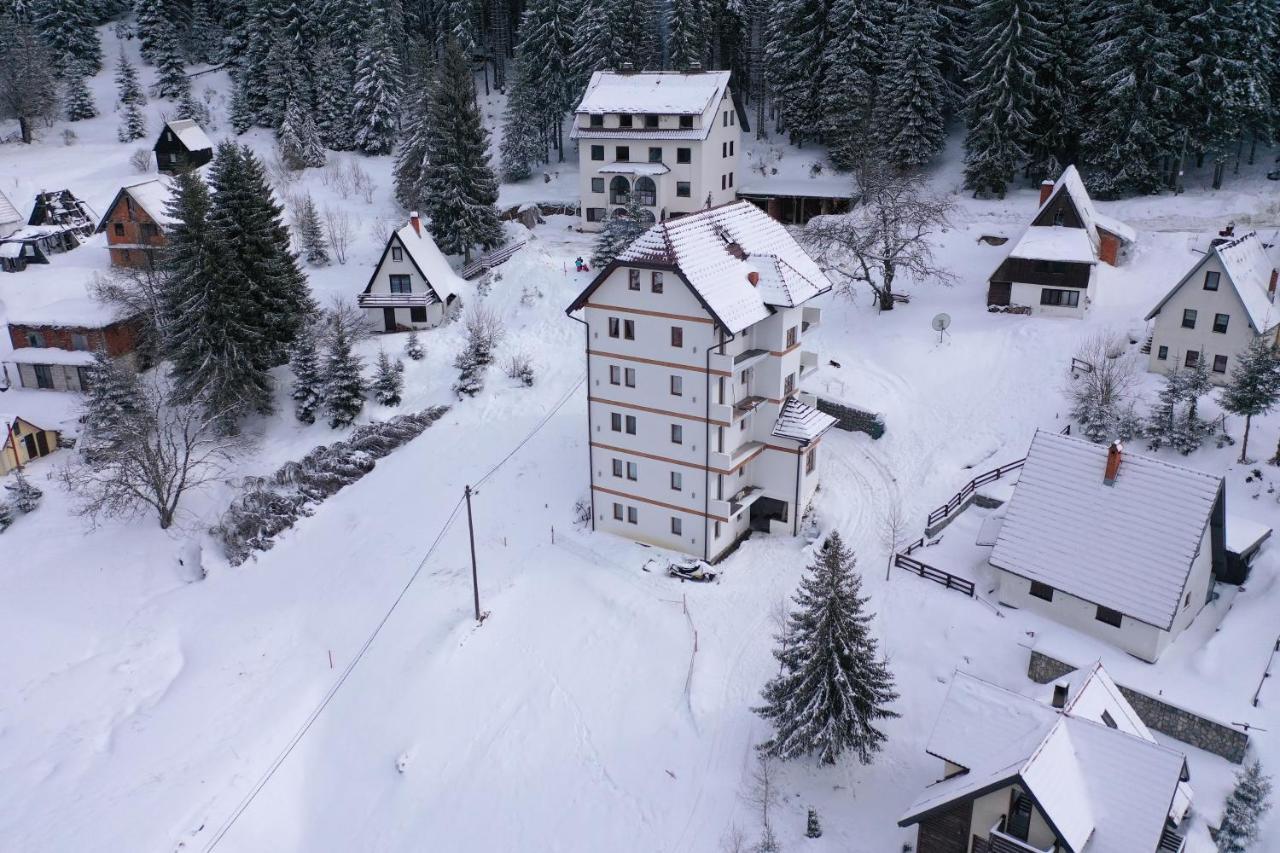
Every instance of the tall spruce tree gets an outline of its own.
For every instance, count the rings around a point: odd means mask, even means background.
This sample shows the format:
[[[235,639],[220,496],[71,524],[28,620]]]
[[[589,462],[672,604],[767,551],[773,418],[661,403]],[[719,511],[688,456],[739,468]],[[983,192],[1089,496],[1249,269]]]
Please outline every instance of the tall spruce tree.
[[[1243,768],[1237,775],[1236,785],[1226,802],[1223,817],[1216,836],[1217,853],[1246,853],[1260,837],[1262,819],[1270,808],[1271,778],[1263,774],[1260,762],[1255,759]]]
[[[157,70],[157,75],[154,91],[158,97],[177,99],[189,90],[190,82],[185,70],[183,51],[174,25],[166,19],[157,28],[155,34],[155,44],[152,56]]]
[[[363,409],[366,386],[362,373],[363,364],[359,356],[354,353],[344,324],[338,323],[333,331],[324,369],[324,388],[325,406],[331,428],[339,428],[351,425]]]
[[[329,40],[325,39],[318,43],[313,57],[314,71],[315,122],[322,141],[326,147],[336,150],[351,150],[354,146],[351,118],[351,93],[350,78],[346,75],[341,55],[334,50]]]
[[[167,24],[164,0],[133,0],[133,8],[135,19],[135,31],[139,39],[141,54],[144,61],[155,63],[155,53],[159,39],[159,33]]]
[[[406,211],[425,210],[427,197],[426,175],[429,164],[429,151],[431,124],[430,112],[433,93],[433,78],[428,74],[422,73],[424,69],[417,69],[413,83],[411,96],[405,104],[393,174],[395,192],[397,200]]]
[[[636,70],[658,67],[661,58],[658,39],[659,21],[653,0],[583,0],[572,27],[573,47],[570,63],[576,77],[574,89],[580,91],[595,70],[619,70],[629,62]]]
[[[356,148],[366,154],[388,154],[394,150],[399,117],[399,64],[381,15],[375,14],[360,47],[353,85],[352,123],[355,130],[353,141]]]
[[[1044,8],[1044,25],[1047,59],[1038,69],[1038,88],[1031,107],[1032,122],[1030,130],[1028,174],[1033,181],[1055,179],[1066,166],[1075,162],[1082,130],[1084,76],[1083,65],[1086,52],[1085,33],[1081,4],[1075,2],[1046,4]]]
[[[1248,348],[1242,355],[1238,356],[1227,386],[1223,389],[1220,400],[1222,408],[1229,413],[1246,418],[1239,461],[1243,465],[1247,460],[1247,450],[1252,417],[1268,413],[1280,400],[1280,358],[1271,339],[1266,336],[1258,336],[1250,344]]]
[[[778,111],[781,129],[787,131],[792,141],[798,144],[812,138],[824,125],[823,95],[826,72],[828,44],[833,37],[827,0],[781,0],[769,7],[766,25],[765,61],[775,107]]]
[[[1162,160],[1177,155],[1181,144],[1176,119],[1179,107],[1177,46],[1170,36],[1168,15],[1159,0],[1117,0],[1105,3],[1097,0],[1089,6],[1091,48],[1085,66],[1086,108],[1080,154],[1088,167],[1085,173],[1090,192],[1104,198],[1127,194],[1156,192],[1163,184]]]
[[[668,7],[668,21],[667,25],[668,67],[675,70],[684,70],[696,63],[702,65],[709,61],[710,24],[708,4],[701,0],[671,0]]]
[[[403,365],[398,362],[393,363],[385,351],[380,349],[375,369],[375,375],[372,384],[372,391],[377,402],[382,405],[389,406],[396,406],[400,405],[403,386]]]
[[[73,122],[92,118],[98,115],[97,107],[87,84],[87,80],[84,74],[71,69],[64,77],[63,84],[63,103],[66,119]]]
[[[36,22],[41,38],[57,61],[57,69],[61,77],[91,76],[102,69],[102,50],[95,21],[89,8],[77,0],[43,0],[36,8]]]
[[[84,458],[91,462],[99,452],[123,446],[134,438],[129,428],[141,415],[144,408],[137,383],[137,375],[126,369],[102,351],[97,351],[88,370],[90,380],[81,415],[81,433],[76,447]]]
[[[812,754],[822,764],[832,764],[848,751],[867,765],[886,740],[878,724],[899,715],[888,706],[897,698],[892,675],[871,632],[872,614],[868,613],[853,555],[837,532],[833,532],[800,584],[794,599],[797,608],[789,615],[781,647],[773,653],[781,665],[781,672],[763,688],[764,705],[755,711],[774,725],[776,734],[760,747],[765,753],[785,760]]]
[[[297,171],[309,167],[323,166],[326,159],[325,151],[310,111],[304,104],[301,95],[291,99],[286,108],[283,120],[276,134],[281,159],[287,168]]]
[[[329,264],[330,259],[325,235],[316,206],[309,193],[303,199],[297,214],[297,227],[302,253],[307,263],[313,266],[324,266]]]
[[[320,367],[316,349],[314,331],[309,327],[298,335],[293,347],[290,364],[293,375],[291,396],[295,403],[295,417],[300,421],[307,424],[315,423],[316,414],[324,404],[324,380]]]
[[[510,89],[504,118],[502,139],[499,147],[502,176],[506,181],[520,181],[530,177],[534,166],[546,161],[547,148],[539,117],[538,104],[535,98],[534,84],[529,75],[533,64],[526,61],[522,53],[518,53],[515,62],[513,81]]]
[[[822,116],[821,129],[833,163],[840,169],[852,169],[869,144],[869,130],[883,71],[885,12],[883,0],[834,0],[831,5],[832,37],[825,54],[825,82],[819,94]],[[884,137],[878,127],[875,135]]]
[[[533,109],[533,115],[548,132],[558,151],[559,161],[564,161],[563,123],[565,114],[572,106],[578,94],[571,59],[575,36],[573,29],[575,8],[570,0],[530,0],[522,17],[519,53],[522,66],[524,93]]]
[[[1048,59],[1048,41],[1043,30],[1044,12],[1042,0],[979,0],[973,10],[973,41],[970,65],[967,128],[965,143],[965,186],[978,195],[1003,196],[1014,173],[1028,159],[1033,105],[1041,90],[1036,69]]]
[[[498,197],[497,180],[489,164],[488,136],[476,101],[472,71],[455,42],[447,46],[432,93],[429,116],[427,167],[424,178],[426,195],[424,208],[430,216],[429,228],[440,249],[447,254],[463,254],[468,262],[475,245],[490,248],[501,243],[502,233],[495,205]]]
[[[118,141],[127,142],[142,138],[146,135],[146,118],[141,108],[146,102],[146,96],[139,81],[136,67],[127,58],[122,49],[116,63],[115,80],[121,117],[117,133]]]
[[[945,119],[946,87],[938,54],[939,20],[932,0],[903,0],[897,9],[899,25],[891,42],[891,52],[880,84],[875,126],[886,156],[899,168],[916,168],[929,162],[943,149],[946,140]]]
[[[1261,23],[1249,19],[1250,8],[1234,0],[1192,0],[1193,13],[1180,30],[1186,34],[1183,54],[1187,59],[1183,79],[1178,82],[1182,93],[1190,149],[1198,155],[1211,155],[1215,166],[1213,185],[1220,188],[1226,161],[1241,139],[1255,90],[1263,82],[1254,79],[1253,58],[1245,53],[1252,46],[1246,27],[1257,28]]]

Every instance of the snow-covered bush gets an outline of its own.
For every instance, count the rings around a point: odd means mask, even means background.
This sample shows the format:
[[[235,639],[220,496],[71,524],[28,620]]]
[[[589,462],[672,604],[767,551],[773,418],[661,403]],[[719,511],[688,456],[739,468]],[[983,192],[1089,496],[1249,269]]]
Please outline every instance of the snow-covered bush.
[[[483,387],[484,372],[493,361],[495,348],[505,333],[505,328],[499,316],[488,308],[477,306],[468,312],[465,322],[467,334],[467,344],[455,359],[455,365],[460,371],[460,376],[453,388],[459,397],[476,395]]]
[[[1251,848],[1259,836],[1261,821],[1270,807],[1271,778],[1262,773],[1260,762],[1255,760],[1237,774],[1236,786],[1226,801],[1223,817],[1215,838],[1219,853],[1244,853]]]
[[[9,501],[16,510],[22,513],[31,513],[37,508],[43,495],[42,491],[28,480],[23,472],[18,470],[14,482],[6,484],[5,488],[10,494]]]
[[[425,351],[422,345],[417,330],[412,330],[409,335],[404,348],[406,356],[412,360],[419,361],[425,357]]]
[[[12,506],[6,502],[0,500],[0,533],[3,533],[13,523],[15,512]]]
[[[129,162],[136,172],[144,174],[150,171],[152,157],[152,153],[151,149],[145,148],[137,148],[130,157]]]
[[[1133,358],[1124,354],[1124,338],[1107,330],[1092,335],[1083,342],[1075,355],[1076,360],[1090,365],[1092,369],[1079,369],[1064,390],[1071,403],[1070,417],[1080,428],[1082,435],[1094,443],[1103,444],[1116,440],[1126,441],[1141,432],[1141,419],[1135,414],[1136,392],[1139,382],[1139,366]]]
[[[396,406],[400,403],[403,386],[402,365],[398,360],[393,364],[385,351],[380,351],[376,365],[372,389],[376,400],[379,404],[387,406]]]
[[[506,372],[507,376],[518,381],[526,387],[531,387],[534,382],[534,372],[529,355],[522,353],[517,353],[510,358]]]
[[[222,542],[227,558],[232,565],[240,565],[256,551],[269,550],[276,537],[302,517],[312,514],[316,505],[374,469],[376,462],[421,433],[448,411],[447,407],[435,407],[421,412],[396,416],[386,421],[363,425],[353,430],[348,440],[314,448],[300,460],[285,463],[270,476],[249,478],[243,484],[242,493],[231,505],[211,532]]]

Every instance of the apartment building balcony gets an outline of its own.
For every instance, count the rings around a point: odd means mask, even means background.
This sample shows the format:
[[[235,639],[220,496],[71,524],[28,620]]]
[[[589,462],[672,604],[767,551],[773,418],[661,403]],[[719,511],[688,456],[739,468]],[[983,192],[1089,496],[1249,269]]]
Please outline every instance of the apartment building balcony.
[[[757,486],[746,486],[728,500],[711,500],[709,509],[711,514],[724,518],[732,518],[763,496],[763,489]]]
[[[816,352],[802,350],[800,357],[800,377],[802,380],[810,377],[818,370],[818,357]]]
[[[821,325],[821,309],[816,307],[804,307],[802,310],[802,329],[806,331],[811,328]]]
[[[709,461],[712,468],[723,470],[731,470],[735,468],[741,463],[752,456],[764,447],[763,441],[749,441],[735,448],[724,451],[711,451]]]
[[[418,293],[362,293],[357,295],[357,303],[360,308],[388,308],[425,307],[436,301],[434,295],[426,290]]]
[[[753,395],[731,404],[711,404],[710,420],[723,424],[735,424],[758,407],[761,403],[765,402],[765,397]]]
[[[1004,825],[1004,818],[991,829],[987,839],[975,838],[974,843],[973,853],[1053,853],[1054,848],[1040,849],[1001,831],[1000,827]]]
[[[735,355],[712,353],[710,359],[710,366],[712,370],[731,374],[750,368],[759,363],[769,356],[769,351],[762,349],[749,349]]]

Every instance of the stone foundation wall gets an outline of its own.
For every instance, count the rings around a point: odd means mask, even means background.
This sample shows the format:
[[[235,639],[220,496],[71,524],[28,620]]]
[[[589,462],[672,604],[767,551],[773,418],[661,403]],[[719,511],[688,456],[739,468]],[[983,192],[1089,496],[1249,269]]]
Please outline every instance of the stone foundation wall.
[[[817,409],[838,419],[837,427],[846,431],[858,431],[866,433],[874,439],[878,439],[884,434],[886,427],[882,415],[818,397],[817,402]]]
[[[1147,727],[1173,738],[1225,758],[1238,764],[1243,762],[1249,742],[1248,735],[1234,728],[1198,715],[1185,709],[1118,684],[1121,692]],[[1035,682],[1043,684],[1051,682],[1076,669],[1076,667],[1038,651],[1032,650],[1027,675]]]

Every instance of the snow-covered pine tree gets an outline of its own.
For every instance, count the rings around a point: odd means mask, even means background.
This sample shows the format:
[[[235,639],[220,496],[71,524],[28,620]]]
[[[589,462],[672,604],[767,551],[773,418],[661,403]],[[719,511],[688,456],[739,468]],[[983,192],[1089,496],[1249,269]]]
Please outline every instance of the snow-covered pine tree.
[[[1250,140],[1248,162],[1253,163],[1257,144],[1267,139],[1280,138],[1280,0],[1242,0],[1238,11],[1246,19],[1245,30],[1246,45],[1243,52],[1249,63],[1249,81],[1243,105],[1244,114],[1243,127]]]
[[[1028,146],[1029,163],[1026,170],[1033,181],[1057,178],[1065,167],[1075,162],[1081,134],[1084,84],[1083,60],[1086,52],[1084,23],[1080,3],[1047,3],[1044,7],[1044,25],[1047,59],[1038,69],[1038,88],[1031,107],[1032,121]]]
[[[1087,38],[1093,47],[1088,53],[1084,72],[1086,109],[1082,125],[1081,156],[1087,166],[1085,174],[1090,192],[1100,198],[1156,192],[1163,185],[1162,160],[1179,154],[1182,135],[1175,122],[1180,100],[1177,75],[1178,47],[1170,36],[1168,16],[1158,0],[1094,0],[1086,14],[1091,23]]]
[[[646,212],[640,205],[634,194],[628,196],[625,208],[626,214],[611,216],[604,225],[593,249],[591,261],[597,267],[603,267],[609,263],[648,229],[646,222]]]
[[[326,358],[324,374],[325,409],[329,416],[329,426],[334,429],[351,425],[363,409],[366,386],[362,373],[363,365],[359,356],[354,353],[344,324],[337,324],[331,336],[329,351]]]
[[[327,266],[330,261],[325,234],[313,198],[308,194],[303,199],[297,215],[297,224],[302,252],[307,263],[313,266]]]
[[[29,513],[34,511],[38,506],[43,494],[42,490],[32,484],[20,468],[16,473],[14,482],[6,484],[5,488],[9,493],[9,503],[18,511],[22,513]]]
[[[214,6],[215,0],[192,0],[190,17],[186,35],[186,47],[188,53],[196,63],[213,63],[219,60],[221,53],[221,44],[224,35]]]
[[[774,725],[775,735],[759,747],[766,753],[784,760],[813,754],[821,764],[832,764],[846,752],[852,752],[864,764],[870,763],[886,739],[878,724],[883,720],[900,716],[888,706],[897,698],[894,681],[870,628],[873,615],[865,610],[868,598],[861,596],[861,581],[852,552],[845,546],[838,532],[833,532],[801,581],[794,599],[797,607],[787,618],[787,643],[774,652],[782,670],[763,690],[764,705],[755,711]]]
[[[467,345],[459,354],[455,360],[454,365],[461,372],[453,387],[453,391],[460,399],[465,396],[470,397],[476,396],[483,388],[486,364],[481,364],[473,347]]]
[[[409,334],[405,346],[405,353],[408,358],[415,361],[421,361],[425,356],[425,351],[421,343],[417,330],[412,330]]]
[[[174,25],[166,19],[162,19],[162,23],[155,30],[155,42],[152,58],[157,70],[157,76],[153,91],[157,97],[179,99],[190,88],[190,81],[186,73],[183,51]]]
[[[472,250],[477,244],[488,250],[502,241],[502,232],[495,205],[498,197],[497,180],[489,164],[489,136],[476,103],[473,76],[469,65],[456,44],[451,42],[447,47],[432,92],[428,133],[428,166],[425,173],[426,209],[430,217],[429,230],[443,253],[463,254],[466,261],[470,260]]]
[[[1245,424],[1239,462],[1245,465],[1252,417],[1269,412],[1280,400],[1280,358],[1271,339],[1265,336],[1257,336],[1250,344],[1244,353],[1237,358],[1228,384],[1221,393],[1220,404],[1225,411],[1245,418]]]
[[[380,350],[376,366],[372,389],[375,399],[379,404],[387,406],[398,406],[401,401],[401,395],[403,388],[403,377],[400,369],[397,369],[398,361],[393,363],[384,350]]]
[[[1179,84],[1186,109],[1183,118],[1187,128],[1189,149],[1197,155],[1211,155],[1215,166],[1213,187],[1220,188],[1225,164],[1239,142],[1248,114],[1251,86],[1260,82],[1253,78],[1253,58],[1244,54],[1252,45],[1245,26],[1257,27],[1260,23],[1246,18],[1249,8],[1234,0],[1190,0],[1193,12],[1178,30],[1184,35],[1183,56],[1187,58],[1184,75]]]
[[[60,76],[91,76],[102,69],[102,50],[95,21],[87,8],[77,0],[44,0],[35,9],[35,21],[42,40],[57,59],[57,70]]]
[[[1222,820],[1216,836],[1217,853],[1246,853],[1260,837],[1262,819],[1270,808],[1271,778],[1263,774],[1260,762],[1256,758],[1243,768],[1237,775],[1236,785],[1226,802]]]
[[[708,10],[703,0],[672,0],[668,5],[667,41],[668,55],[668,67],[675,70],[684,70],[697,63],[704,66],[710,59],[709,43],[710,39]]]
[[[503,178],[508,181],[519,181],[531,177],[533,165],[545,162],[547,158],[546,144],[530,73],[533,64],[527,61],[522,53],[517,53],[504,119],[502,139],[500,145],[500,159]]]
[[[118,109],[120,113],[120,123],[117,130],[117,139],[121,142],[129,142],[145,137],[147,133],[145,116],[141,108],[145,101],[145,95],[139,83],[136,69],[127,59],[122,51],[117,62],[115,79],[118,93]]]
[[[765,60],[774,105],[779,114],[780,126],[798,144],[810,139],[823,127],[825,118],[822,101],[828,45],[832,37],[827,4],[824,0],[781,0],[769,5],[766,26]]]
[[[326,156],[324,148],[309,109],[304,104],[301,96],[291,97],[286,108],[283,120],[276,132],[277,143],[282,161],[287,168],[296,171],[309,167],[324,166]]]
[[[308,328],[299,334],[293,345],[290,363],[293,375],[291,396],[295,403],[295,415],[298,420],[307,424],[314,423],[316,414],[324,404],[323,392],[325,385],[321,372],[315,344],[314,332]]]
[[[823,58],[826,68],[825,83],[819,94],[823,119],[822,130],[833,163],[840,169],[852,169],[872,142],[869,138],[869,127],[878,92],[883,99],[882,65],[885,41],[884,35],[883,4],[880,0],[834,0],[829,13],[833,34]],[[877,127],[877,142],[886,135]],[[923,67],[919,73],[927,75],[929,70]]]
[[[532,118],[548,131],[548,136],[559,152],[558,159],[564,162],[563,118],[579,93],[576,87],[571,55],[575,42],[573,28],[575,8],[570,0],[530,0],[521,21],[519,55],[522,66],[524,93],[532,108]]]
[[[189,88],[180,95],[174,114],[178,119],[189,119],[204,127],[211,126],[211,116],[207,104],[197,97],[193,90]]]
[[[313,57],[314,72],[313,81],[315,104],[315,123],[321,139],[326,147],[336,150],[351,150],[354,146],[351,124],[351,96],[350,81],[345,72],[341,57],[333,48],[329,40],[325,38],[317,44]]]
[[[154,64],[157,46],[160,39],[159,32],[167,24],[164,0],[133,0],[133,8],[135,19],[135,31],[139,39],[141,55],[144,61]]]
[[[277,203],[261,162],[248,147],[224,141],[216,149],[215,166],[222,160],[227,168],[211,172],[210,181],[215,193],[209,222],[217,237],[230,251],[221,275],[236,283],[257,307],[255,317],[246,319],[260,343],[254,355],[263,370],[286,362],[294,336],[317,312],[307,281],[290,247],[290,240],[282,209]]]
[[[77,445],[78,452],[91,463],[96,454],[122,446],[133,438],[129,424],[134,422],[143,408],[136,375],[118,364],[103,351],[97,351],[89,371],[89,388],[82,406],[81,433]]]
[[[73,122],[92,118],[98,116],[98,110],[88,86],[86,76],[72,67],[63,77],[63,103],[66,119]]]
[[[933,0],[901,0],[896,17],[899,22],[890,46],[891,52],[880,81],[875,124],[876,133],[889,160],[901,168],[915,168],[928,163],[944,148],[946,136],[944,112],[946,89],[938,56],[938,18]]]
[[[2,533],[12,525],[15,515],[15,510],[11,505],[4,501],[0,501],[0,533]]]
[[[432,96],[432,76],[424,68],[416,70],[410,90],[410,96],[403,101],[405,107],[402,117],[393,175],[396,197],[402,207],[409,211],[426,209],[426,193],[425,176],[428,163],[428,153],[430,130],[430,107]]]
[[[1158,400],[1146,422],[1143,432],[1148,442],[1149,448],[1154,450],[1174,443],[1179,408],[1186,396],[1186,374],[1177,365],[1164,376],[1164,383],[1158,393]]]
[[[399,88],[400,70],[397,56],[388,36],[386,24],[381,15],[374,13],[361,46],[355,71],[351,120],[355,131],[353,141],[356,148],[364,153],[374,155],[391,153],[395,146],[399,117]]]
[[[145,93],[139,81],[137,69],[128,59],[122,48],[117,60],[114,79],[117,89],[119,103],[144,105],[147,101]]]
[[[594,71],[611,69],[616,71],[629,62],[636,70],[658,67],[661,60],[658,37],[659,19],[652,0],[586,0],[580,6],[572,28],[573,46],[570,63],[576,81],[572,89],[579,92]]]
[[[250,103],[249,87],[247,81],[247,75],[242,70],[233,80],[228,116],[231,127],[237,134],[242,134],[251,128],[254,123],[254,118]]]
[[[1049,46],[1043,28],[1045,18],[1042,0],[977,0],[972,13],[974,39],[971,56],[965,146],[965,186],[977,194],[1003,197],[1008,183],[1028,157],[1033,104],[1041,92],[1036,70],[1047,60]]]

